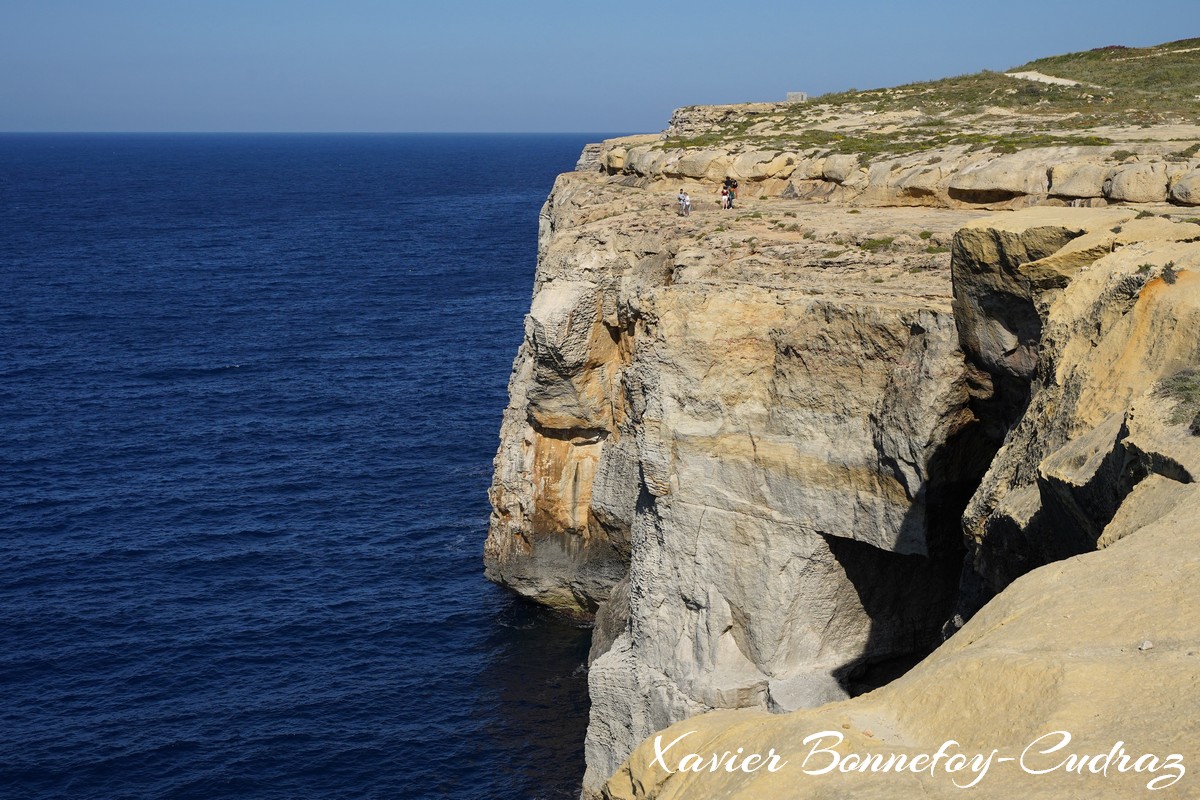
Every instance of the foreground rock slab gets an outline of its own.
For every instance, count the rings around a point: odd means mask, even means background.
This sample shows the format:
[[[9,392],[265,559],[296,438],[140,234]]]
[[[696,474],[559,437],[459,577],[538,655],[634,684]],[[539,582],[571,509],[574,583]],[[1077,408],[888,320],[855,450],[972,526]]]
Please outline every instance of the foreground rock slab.
[[[1200,762],[1200,611],[1192,600],[1200,577],[1200,537],[1194,536],[1194,522],[1200,512],[1200,492],[1192,491],[1158,520],[1108,549],[1041,568],[1018,580],[928,660],[892,684],[860,698],[778,717],[752,711],[718,712],[675,725],[661,733],[661,745],[688,734],[660,763],[652,741],[645,742],[604,788],[603,796],[612,800],[727,798],[731,800],[948,798],[965,796],[959,785],[977,781],[969,796],[983,798],[1067,798],[1196,797]],[[850,756],[933,755],[949,740],[957,742],[948,752],[984,756],[997,750],[987,770],[948,772],[945,767],[920,771],[812,773]],[[676,770],[684,753],[737,753],[777,753],[785,763],[778,771],[668,773],[661,764]],[[1098,774],[1101,758],[1117,747],[1132,758],[1110,763],[1106,774]],[[833,734],[805,745],[806,738],[824,731]],[[1071,741],[1054,753],[1043,752],[1063,742],[1066,731]],[[810,754],[814,747],[833,749],[833,753]],[[1079,772],[1078,757],[1091,759]]]

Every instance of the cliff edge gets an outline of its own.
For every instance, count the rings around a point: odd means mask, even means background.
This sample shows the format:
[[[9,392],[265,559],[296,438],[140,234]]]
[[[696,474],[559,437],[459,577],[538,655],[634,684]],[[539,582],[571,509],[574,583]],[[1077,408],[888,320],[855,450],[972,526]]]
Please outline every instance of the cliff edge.
[[[1151,784],[1188,797],[1186,767],[1196,765],[1200,690],[1200,613],[1192,588],[1200,578],[1200,544],[1192,530],[1200,499],[1194,478],[1200,462],[1196,360],[1200,357],[1200,226],[1086,210],[1039,209],[968,224],[953,243],[956,306],[976,309],[959,315],[965,352],[995,374],[1029,381],[1029,399],[964,514],[973,571],[1005,589],[922,664],[891,684],[860,698],[783,716],[714,714],[667,728],[660,742],[690,734],[678,753],[777,752],[788,765],[778,771],[687,772],[675,761],[655,762],[653,743],[644,743],[604,789],[604,797],[836,797],[852,790],[855,797],[954,796],[982,771],[856,769],[817,773],[835,757],[813,754],[812,734],[833,731],[824,742],[839,758],[931,754],[953,739],[955,752],[998,753],[993,777],[982,776],[975,793],[985,797],[1135,796]],[[1073,765],[1117,750],[1119,744],[1131,758]],[[982,405],[993,399],[997,383],[974,397]]]
[[[653,735],[677,723],[726,749],[772,744],[779,751],[830,709],[859,709],[906,748],[1000,725],[996,748],[1094,702],[1098,717],[1078,732],[1115,731],[1115,715],[1134,713],[1145,692],[1124,686],[1106,701],[1088,696],[1087,680],[1124,662],[1108,649],[1073,661],[1095,630],[1095,642],[1160,641],[1142,665],[1193,703],[1197,662],[1186,648],[1196,609],[1170,592],[1191,578],[1195,557],[1142,552],[1181,520],[1191,496],[1200,381],[1190,370],[1200,353],[1194,320],[1200,166],[1199,100],[1122,84],[1139,58],[1151,72],[1194,61],[1200,41],[1031,66],[1067,84],[992,74],[789,104],[682,109],[664,134],[611,140],[584,152],[578,171],[559,177],[542,212],[534,296],[514,365],[490,495],[493,511],[485,553],[487,577],[570,615],[594,618],[584,796],[829,796],[844,783],[772,783],[777,773],[674,776],[652,766]],[[1134,583],[1121,603],[1084,575],[1116,573],[1123,553],[1149,571],[1158,557],[1173,570],[1163,586]],[[716,194],[726,176],[740,185],[733,209],[719,208]],[[1080,582],[1042,602],[1041,580]],[[1171,623],[1151,631],[1146,621],[1174,601]],[[942,679],[944,701],[909,713]],[[1057,645],[1039,627],[1062,606]],[[682,216],[674,199],[681,186],[693,195],[694,212]],[[1025,657],[996,656],[1024,634]],[[1177,746],[1189,727],[1146,745]],[[920,779],[911,791],[941,791]]]

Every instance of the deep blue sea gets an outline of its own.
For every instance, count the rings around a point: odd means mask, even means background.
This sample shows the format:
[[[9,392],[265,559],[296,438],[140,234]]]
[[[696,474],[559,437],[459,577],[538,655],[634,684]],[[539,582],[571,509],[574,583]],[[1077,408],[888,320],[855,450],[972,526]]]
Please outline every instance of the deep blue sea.
[[[264,798],[328,800],[339,798],[575,798],[582,772],[588,632],[516,600],[481,577],[488,485],[508,376],[530,299],[539,209],[557,173],[571,169],[587,135],[0,135],[0,798]]]

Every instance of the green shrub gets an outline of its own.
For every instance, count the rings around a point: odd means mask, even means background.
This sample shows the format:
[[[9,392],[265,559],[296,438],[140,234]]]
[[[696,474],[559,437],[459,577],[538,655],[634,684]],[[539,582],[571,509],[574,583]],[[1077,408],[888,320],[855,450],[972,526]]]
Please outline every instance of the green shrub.
[[[862,249],[871,252],[877,252],[883,249],[891,247],[895,237],[884,237],[877,239],[868,239],[859,245]]]

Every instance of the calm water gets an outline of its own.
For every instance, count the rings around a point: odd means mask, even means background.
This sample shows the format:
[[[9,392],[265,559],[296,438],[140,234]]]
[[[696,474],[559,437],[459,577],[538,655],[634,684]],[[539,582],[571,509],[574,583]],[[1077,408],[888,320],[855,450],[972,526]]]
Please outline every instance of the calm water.
[[[518,602],[480,577],[487,487],[509,369],[529,302],[539,208],[556,173],[572,168],[585,136],[0,136],[0,798],[574,798],[582,773],[587,632]]]

